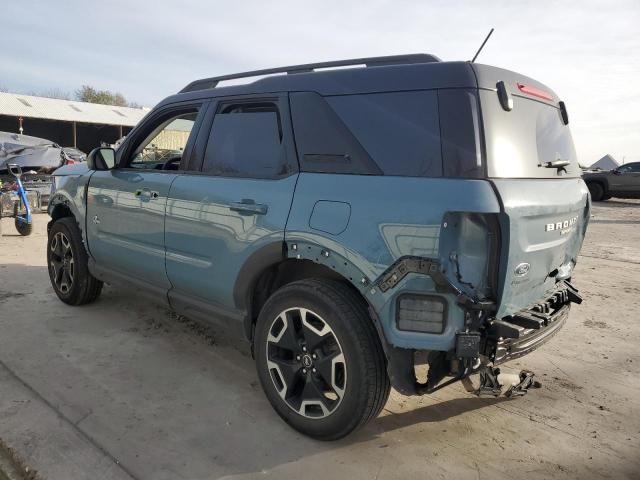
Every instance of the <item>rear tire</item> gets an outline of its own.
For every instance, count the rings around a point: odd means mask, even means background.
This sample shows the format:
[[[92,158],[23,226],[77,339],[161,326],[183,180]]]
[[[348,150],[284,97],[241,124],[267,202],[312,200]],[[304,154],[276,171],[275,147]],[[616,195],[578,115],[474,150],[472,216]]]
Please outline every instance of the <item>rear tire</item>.
[[[334,440],[344,437],[377,416],[386,403],[390,390],[390,383],[386,372],[385,357],[376,331],[363,302],[349,286],[336,281],[309,279],[291,283],[276,291],[268,300],[262,309],[257,322],[254,340],[257,373],[268,400],[281,418],[299,432],[320,440]]]
[[[604,200],[604,190],[601,184],[593,182],[591,182],[587,184],[589,190],[593,201],[600,201]]]
[[[31,234],[33,226],[32,223],[27,223],[26,218],[19,216],[21,217],[15,217],[15,227],[19,234],[23,236],[27,236]]]
[[[76,306],[93,302],[98,298],[104,283],[91,275],[88,269],[88,257],[78,225],[73,217],[65,217],[56,221],[49,230],[47,246],[47,262],[51,283],[57,296],[65,303]]]

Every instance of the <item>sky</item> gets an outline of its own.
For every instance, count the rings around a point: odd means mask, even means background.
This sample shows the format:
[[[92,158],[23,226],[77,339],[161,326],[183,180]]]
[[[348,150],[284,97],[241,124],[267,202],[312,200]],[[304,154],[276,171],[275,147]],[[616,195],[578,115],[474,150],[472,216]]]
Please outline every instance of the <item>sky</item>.
[[[359,57],[425,52],[434,54],[445,60],[470,60],[491,27],[496,29],[477,61],[529,75],[551,87],[566,102],[579,161],[587,166],[609,152],[620,162],[640,161],[640,1],[492,1],[374,1],[266,1],[256,0],[92,1],[2,0],[0,89],[25,93],[56,90],[73,93],[81,84],[121,92],[128,100],[151,106],[198,78],[269,67]]]

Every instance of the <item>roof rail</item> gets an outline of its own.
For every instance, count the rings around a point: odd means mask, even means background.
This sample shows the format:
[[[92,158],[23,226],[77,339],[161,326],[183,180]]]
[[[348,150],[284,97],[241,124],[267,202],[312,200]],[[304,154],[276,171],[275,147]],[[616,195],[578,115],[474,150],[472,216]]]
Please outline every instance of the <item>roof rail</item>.
[[[374,57],[369,57],[353,59],[306,64],[274,68],[250,71],[241,73],[225,75],[197,80],[192,82],[182,89],[179,93],[215,88],[219,82],[229,80],[284,73],[288,74],[305,73],[312,72],[317,69],[348,66],[363,65],[370,67],[394,65],[438,62],[441,60],[434,55],[421,53],[422,54],[414,54]]]

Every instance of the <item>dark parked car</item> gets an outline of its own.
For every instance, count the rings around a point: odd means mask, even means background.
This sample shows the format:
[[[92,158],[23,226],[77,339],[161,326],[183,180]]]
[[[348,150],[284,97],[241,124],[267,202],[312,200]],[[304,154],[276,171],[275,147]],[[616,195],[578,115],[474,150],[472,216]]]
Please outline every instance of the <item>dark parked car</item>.
[[[66,164],[67,160],[60,146],[46,139],[19,134],[6,132],[0,132],[0,172],[7,172],[7,164],[15,164],[20,166],[24,172],[32,171],[41,172],[50,172],[61,166]]]
[[[37,205],[46,206],[49,198],[52,182],[51,172],[61,166],[73,163],[60,146],[49,140],[10,132],[0,132],[0,182],[4,183],[6,189],[17,187],[14,177],[8,173],[8,165],[13,164],[17,165],[23,170],[22,183],[27,192],[37,192]]]
[[[258,377],[269,401],[285,422],[307,435],[326,440],[340,438],[377,416],[387,401],[391,386],[404,395],[424,395],[461,380],[468,389],[493,394],[521,392],[532,383],[529,371],[509,383],[494,366],[532,351],[559,331],[567,319],[571,303],[582,301],[570,281],[586,230],[590,208],[588,190],[581,178],[564,105],[548,86],[514,72],[467,62],[443,62],[431,55],[407,55],[303,65],[197,80],[159,104],[135,128],[118,149],[100,148],[90,152],[86,163],[63,167],[56,172],[47,253],[51,284],[62,301],[75,306],[95,301],[105,281],[148,293],[183,315],[242,327],[254,353]],[[220,87],[221,80],[267,75],[262,79],[242,85]],[[414,366],[420,361],[429,365],[427,380],[417,380]],[[480,372],[480,388],[470,383],[469,375]]]
[[[624,198],[640,198],[640,162],[633,162],[621,166],[615,169],[609,171],[593,172],[587,172],[583,173],[583,178],[587,185],[594,201],[599,201],[606,200],[613,197]]]

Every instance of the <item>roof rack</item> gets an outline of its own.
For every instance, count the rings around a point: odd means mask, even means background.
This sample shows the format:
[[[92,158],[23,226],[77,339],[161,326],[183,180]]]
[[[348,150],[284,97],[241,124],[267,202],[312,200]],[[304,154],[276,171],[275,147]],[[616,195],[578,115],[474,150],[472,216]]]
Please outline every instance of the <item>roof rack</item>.
[[[317,69],[361,65],[368,67],[439,62],[441,60],[434,55],[421,53],[421,54],[396,55],[392,56],[371,57],[334,61],[298,65],[259,70],[202,79],[192,82],[182,89],[179,93],[215,88],[220,81],[284,73],[289,74],[305,73],[312,72]]]

